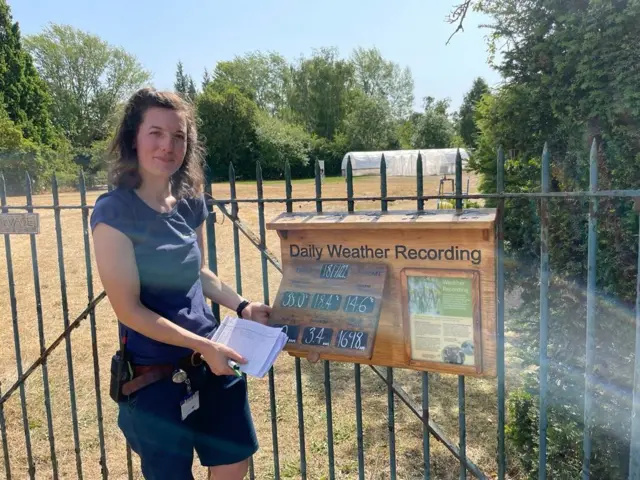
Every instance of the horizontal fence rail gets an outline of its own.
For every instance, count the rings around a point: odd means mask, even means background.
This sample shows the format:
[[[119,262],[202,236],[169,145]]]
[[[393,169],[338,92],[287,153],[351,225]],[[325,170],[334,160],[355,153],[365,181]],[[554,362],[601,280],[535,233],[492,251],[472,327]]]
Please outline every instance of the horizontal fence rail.
[[[445,200],[498,199],[511,199],[578,198],[623,198],[634,199],[640,197],[640,190],[629,189],[631,190],[616,190],[589,192],[591,191],[561,192],[535,192],[483,194],[472,194],[393,196],[384,197],[380,196],[342,197],[303,197],[281,198],[265,198],[260,200],[261,203],[316,203],[321,201],[325,203],[336,202],[352,202],[359,201],[378,202],[383,200],[387,202],[420,200],[424,201],[433,200]],[[217,198],[208,200],[211,204],[222,205],[229,205],[246,203],[251,204],[258,204],[258,199]],[[67,210],[92,209],[92,206],[72,205],[39,205],[35,208],[42,210]],[[7,210],[26,210],[29,205],[9,205],[3,208]]]
[[[242,295],[243,287],[241,237],[259,252],[263,302],[270,303],[269,264],[282,274],[282,267],[277,255],[267,245],[265,210],[266,204],[283,204],[286,212],[293,213],[295,204],[309,203],[318,214],[332,215],[322,207],[328,203],[342,204],[348,212],[356,212],[356,206],[379,207],[357,212],[364,214],[373,210],[384,214],[394,202],[412,201],[419,215],[429,215],[424,203],[433,200],[453,201],[452,214],[461,214],[466,200],[492,200],[497,208],[496,233],[496,366],[495,393],[496,436],[495,467],[490,474],[475,464],[469,449],[467,422],[470,386],[464,376],[457,376],[457,440],[451,439],[429,414],[434,405],[429,393],[435,381],[432,373],[420,372],[421,391],[419,404],[399,382],[393,368],[370,365],[369,369],[384,385],[386,391],[387,477],[395,479],[407,458],[398,457],[397,400],[421,425],[421,474],[424,479],[436,478],[433,463],[433,439],[451,454],[451,468],[456,468],[460,478],[507,478],[510,466],[506,436],[505,289],[505,202],[516,199],[534,201],[539,207],[539,365],[538,478],[547,478],[549,446],[549,353],[547,349],[549,338],[551,272],[549,253],[549,207],[552,199],[583,199],[589,203],[587,241],[587,284],[582,452],[581,478],[592,478],[591,465],[594,455],[592,439],[594,411],[596,405],[594,359],[598,346],[595,342],[598,233],[598,204],[605,199],[636,199],[636,218],[640,213],[640,190],[598,190],[597,146],[594,140],[590,156],[589,190],[557,193],[550,189],[550,152],[545,144],[541,157],[540,191],[516,193],[505,192],[505,157],[502,148],[496,154],[496,193],[463,193],[462,162],[459,153],[456,159],[455,192],[445,195],[425,194],[421,155],[416,160],[416,195],[388,195],[387,165],[383,154],[380,164],[380,195],[354,196],[353,166],[349,158],[344,179],[346,196],[323,196],[323,181],[318,161],[315,166],[314,197],[296,197],[288,163],[284,167],[283,197],[265,197],[261,165],[256,166],[256,198],[238,198],[238,185],[233,165],[229,165],[229,190],[227,198],[220,197],[216,186],[207,185],[205,189],[209,214],[206,224],[208,267],[217,274],[219,255],[229,256],[230,252],[219,252],[216,239],[218,219],[231,222],[234,255],[235,289]],[[135,478],[131,451],[127,446],[125,459],[110,458],[106,443],[101,388],[100,353],[96,323],[96,306],[107,297],[105,292],[94,294],[88,219],[93,206],[88,203],[85,179],[81,173],[78,181],[80,198],[78,205],[61,205],[55,175],[52,180],[52,205],[34,205],[30,177],[26,176],[26,203],[8,205],[4,177],[0,177],[0,196],[3,215],[12,211],[53,211],[55,228],[63,330],[47,347],[44,328],[37,242],[37,234],[29,234],[33,274],[39,356],[23,368],[19,325],[24,321],[15,292],[14,261],[10,234],[4,234],[9,306],[6,316],[11,314],[17,378],[6,387],[0,384],[0,431],[5,475],[8,479],[15,478],[17,466],[31,478],[59,478],[59,442],[54,428],[56,413],[52,405],[47,359],[64,341],[73,434],[73,457],[77,478],[84,478],[83,447],[80,437],[74,372],[79,366],[73,355],[71,333],[89,318],[91,360],[83,362],[92,367],[95,405],[93,418],[97,435],[101,478],[110,478],[109,462],[126,462],[128,478]],[[86,307],[80,312],[70,312],[66,278],[61,211],[79,211],[82,216]],[[36,470],[29,424],[29,399],[27,381],[39,367],[43,382],[50,471],[45,473]],[[635,376],[629,396],[631,407],[628,479],[640,480],[640,275],[636,274],[635,351],[629,353],[635,363]],[[332,362],[322,360],[322,384],[326,425],[326,479],[336,479],[340,467],[335,458],[336,440]],[[304,368],[300,358],[295,357],[291,382],[295,382],[298,476],[303,479],[309,478],[309,438],[306,433],[304,397]],[[359,479],[367,478],[364,433],[362,364],[353,363],[353,378],[355,441],[354,459]],[[275,366],[267,373],[273,478],[281,479],[283,470],[276,370]],[[6,419],[6,403],[18,392],[27,465],[13,465],[7,433],[18,425]],[[240,209],[253,204],[257,210],[257,229],[241,219]],[[262,475],[251,461],[248,475],[252,480]],[[219,306],[213,305],[215,316],[220,317]]]

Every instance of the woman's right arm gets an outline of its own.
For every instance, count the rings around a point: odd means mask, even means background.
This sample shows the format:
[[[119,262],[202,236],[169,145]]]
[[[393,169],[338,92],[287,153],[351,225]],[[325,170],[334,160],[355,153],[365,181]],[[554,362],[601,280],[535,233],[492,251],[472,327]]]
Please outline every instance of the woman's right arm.
[[[217,375],[234,373],[226,364],[227,357],[244,364],[244,359],[237,353],[223,345],[212,342],[185,329],[144,307],[140,301],[140,283],[132,243],[127,236],[118,230],[104,223],[99,223],[93,230],[94,249],[99,275],[105,291],[115,313],[121,323],[143,335],[163,343],[186,348],[201,353]]]

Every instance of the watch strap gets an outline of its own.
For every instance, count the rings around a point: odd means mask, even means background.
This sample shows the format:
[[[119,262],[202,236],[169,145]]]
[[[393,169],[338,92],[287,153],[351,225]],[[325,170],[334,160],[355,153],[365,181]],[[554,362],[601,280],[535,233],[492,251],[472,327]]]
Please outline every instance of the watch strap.
[[[238,306],[236,310],[237,315],[239,318],[243,318],[242,316],[242,312],[250,302],[246,300],[243,300]]]

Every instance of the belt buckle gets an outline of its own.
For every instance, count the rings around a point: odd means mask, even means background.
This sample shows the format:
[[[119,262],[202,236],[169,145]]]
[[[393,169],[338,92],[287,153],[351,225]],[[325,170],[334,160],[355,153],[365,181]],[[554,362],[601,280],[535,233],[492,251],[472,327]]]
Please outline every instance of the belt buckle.
[[[193,352],[190,358],[190,361],[191,365],[195,367],[200,366],[203,362],[202,355],[198,352]]]

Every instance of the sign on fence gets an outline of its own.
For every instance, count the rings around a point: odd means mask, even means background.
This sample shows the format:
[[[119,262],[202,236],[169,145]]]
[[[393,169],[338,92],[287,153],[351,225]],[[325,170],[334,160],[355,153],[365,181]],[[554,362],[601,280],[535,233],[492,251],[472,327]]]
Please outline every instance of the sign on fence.
[[[39,234],[40,229],[39,218],[39,213],[0,213],[0,234]]]
[[[496,376],[495,237],[495,209],[478,209],[459,214],[451,210],[338,213],[282,213],[266,227],[279,233],[284,274],[274,303],[270,323],[284,327],[289,336],[288,353],[302,356],[313,350],[327,360],[368,363],[375,365],[476,376]]]

